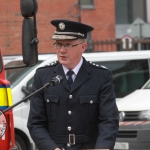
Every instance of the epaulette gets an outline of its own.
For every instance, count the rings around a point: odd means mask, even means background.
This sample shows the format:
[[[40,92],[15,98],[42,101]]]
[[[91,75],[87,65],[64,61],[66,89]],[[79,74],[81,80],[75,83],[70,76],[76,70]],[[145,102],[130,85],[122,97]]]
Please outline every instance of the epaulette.
[[[102,65],[99,65],[94,63],[90,61],[88,61],[90,65],[97,68],[108,69],[108,68]]]
[[[37,68],[39,69],[49,67],[54,66],[58,64],[58,61],[54,61],[54,62],[48,64],[44,66]]]

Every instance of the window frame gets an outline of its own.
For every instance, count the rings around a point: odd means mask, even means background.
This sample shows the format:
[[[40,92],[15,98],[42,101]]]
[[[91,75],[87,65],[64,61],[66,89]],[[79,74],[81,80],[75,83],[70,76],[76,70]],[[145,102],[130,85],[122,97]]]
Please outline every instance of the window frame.
[[[78,0],[78,2],[80,6],[81,9],[95,9],[94,0],[91,0],[93,4],[88,4],[86,5],[81,3],[81,0]]]

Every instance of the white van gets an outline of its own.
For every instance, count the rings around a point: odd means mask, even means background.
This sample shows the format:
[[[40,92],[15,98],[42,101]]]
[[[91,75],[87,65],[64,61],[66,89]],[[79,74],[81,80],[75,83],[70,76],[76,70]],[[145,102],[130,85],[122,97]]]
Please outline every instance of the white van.
[[[150,68],[149,70],[150,62],[150,52],[148,51],[134,51],[130,52],[102,52],[84,53],[83,56],[89,61],[91,61],[97,64],[106,66],[108,69],[112,71],[114,80],[114,89],[116,94],[117,100],[132,92],[137,89],[140,89],[149,78],[150,76]],[[44,66],[57,60],[57,58],[55,54],[46,54],[44,55],[39,55],[39,63],[36,65],[32,67],[23,68],[17,69],[11,69],[6,71],[7,78],[11,83],[13,99],[14,104],[21,100],[29,94],[31,90],[31,86],[33,82],[33,77],[36,69],[42,66]],[[30,101],[28,99],[27,101],[22,103],[13,109],[14,117],[14,121],[16,140],[16,147],[20,150],[35,150],[35,146],[33,142],[30,137],[27,127],[26,127],[29,110]],[[5,67],[20,65],[22,64],[22,60],[21,62],[22,57],[16,57],[18,58],[14,59],[6,64]],[[4,60],[8,57],[5,57],[4,59]]]
[[[128,149],[137,150],[149,150],[150,148],[150,78],[141,89],[136,90],[132,93],[126,96],[120,101],[117,102],[117,104],[120,114],[120,126],[119,131],[117,137],[117,141],[115,146],[115,150],[120,149],[124,149],[124,150]]]

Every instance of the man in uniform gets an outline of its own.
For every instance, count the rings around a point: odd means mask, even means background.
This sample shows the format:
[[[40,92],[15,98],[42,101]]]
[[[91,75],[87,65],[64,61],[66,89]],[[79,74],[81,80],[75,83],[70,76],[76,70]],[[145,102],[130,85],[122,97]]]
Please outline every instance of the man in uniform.
[[[112,73],[106,68],[87,61],[82,57],[82,53],[86,50],[87,46],[86,39],[87,33],[93,30],[93,27],[77,22],[65,20],[54,20],[50,23],[55,26],[56,30],[52,38],[58,59],[58,61],[51,64],[51,65],[37,69],[34,78],[33,91],[35,91],[51,80],[54,76],[61,75],[63,79],[62,83],[52,87],[51,86],[32,97],[28,122],[28,128],[32,138],[39,150],[58,150],[63,149],[68,150],[91,149],[99,149],[113,150],[118,130],[118,121],[119,123],[118,110],[115,101],[115,95],[112,82]]]

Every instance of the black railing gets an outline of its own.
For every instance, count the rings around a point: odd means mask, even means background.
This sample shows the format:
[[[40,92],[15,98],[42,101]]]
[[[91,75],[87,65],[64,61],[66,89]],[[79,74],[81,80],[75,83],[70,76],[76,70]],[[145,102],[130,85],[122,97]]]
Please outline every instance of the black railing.
[[[120,39],[121,40],[113,40],[107,41],[109,40],[103,41],[88,41],[88,46],[87,51],[107,51],[105,52],[110,51],[125,51],[140,50],[150,50],[150,39],[140,39],[136,40],[132,39],[132,41],[127,40],[129,39],[124,40],[124,41]]]

